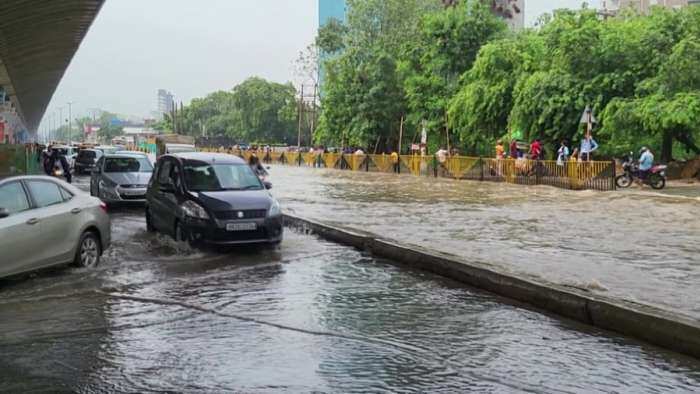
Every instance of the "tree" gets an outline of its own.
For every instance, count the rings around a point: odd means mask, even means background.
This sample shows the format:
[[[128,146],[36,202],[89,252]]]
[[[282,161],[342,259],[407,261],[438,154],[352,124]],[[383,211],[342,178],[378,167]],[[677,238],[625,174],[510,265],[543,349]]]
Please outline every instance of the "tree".
[[[463,0],[456,5],[447,7],[444,10],[426,15],[419,21],[419,32],[417,42],[405,44],[401,68],[405,79],[404,83],[409,113],[409,120],[416,124],[426,120],[429,129],[439,131],[441,135],[446,126],[448,102],[458,90],[461,76],[470,69],[481,47],[506,30],[505,23],[494,16],[489,8],[481,0]]]
[[[392,145],[396,142],[401,117],[406,113],[405,95],[403,81],[396,68],[405,43],[415,42],[419,33],[417,21],[425,14],[438,11],[441,5],[433,0],[348,0],[348,23],[340,28],[328,28],[343,37],[334,36],[333,40],[326,39],[324,30],[317,41],[323,51],[331,53],[343,50],[326,60],[320,123],[316,138],[320,142],[367,147],[377,145],[383,146]]]
[[[195,98],[179,112],[178,116],[182,122],[184,133],[195,136],[226,136],[236,140],[245,141],[275,143],[296,141],[296,113],[295,88],[290,84],[279,84],[253,76],[229,91],[218,91],[210,94],[203,98]],[[169,115],[161,128],[168,129]]]

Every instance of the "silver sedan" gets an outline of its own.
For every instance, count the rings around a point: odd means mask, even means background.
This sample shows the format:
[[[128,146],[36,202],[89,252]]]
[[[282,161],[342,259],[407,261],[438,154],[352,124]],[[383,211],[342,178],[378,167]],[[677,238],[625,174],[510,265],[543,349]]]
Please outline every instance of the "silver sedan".
[[[80,266],[87,267],[95,266],[99,263],[102,252],[109,246],[111,238],[110,219],[103,202],[56,178],[41,176],[22,176],[0,180],[0,277],[10,276],[51,266],[73,262]]]
[[[152,175],[153,167],[149,159],[145,154],[137,152],[120,152],[115,154],[109,154],[100,158],[92,172],[90,183],[90,194],[109,204],[127,202],[144,203],[146,192]]]

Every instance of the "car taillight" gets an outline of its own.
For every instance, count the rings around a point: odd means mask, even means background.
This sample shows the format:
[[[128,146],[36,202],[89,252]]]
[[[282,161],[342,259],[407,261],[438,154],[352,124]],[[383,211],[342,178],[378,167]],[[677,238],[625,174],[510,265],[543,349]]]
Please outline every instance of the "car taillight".
[[[101,201],[100,204],[100,208],[104,211],[102,212],[108,213],[108,209],[107,204]]]

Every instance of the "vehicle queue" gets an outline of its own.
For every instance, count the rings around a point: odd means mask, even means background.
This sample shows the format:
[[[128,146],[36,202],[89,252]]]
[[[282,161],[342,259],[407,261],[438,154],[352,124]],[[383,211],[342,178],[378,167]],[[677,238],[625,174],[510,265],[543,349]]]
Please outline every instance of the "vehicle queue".
[[[89,193],[70,185],[71,175],[53,171],[57,163],[43,166],[50,169],[45,176],[30,176],[12,177],[0,180],[0,258],[0,277],[11,276],[52,266],[71,263],[89,268],[99,264],[102,253],[110,246],[111,230],[108,208],[124,205],[139,205],[144,207],[147,232],[160,232],[195,247],[207,245],[230,246],[245,244],[278,245],[283,239],[282,217],[279,204],[269,191],[273,185],[260,177],[242,158],[227,154],[195,152],[194,145],[181,144],[171,147],[164,144],[154,165],[146,153],[99,147],[87,147],[74,153],[73,170],[79,174],[90,173]]]

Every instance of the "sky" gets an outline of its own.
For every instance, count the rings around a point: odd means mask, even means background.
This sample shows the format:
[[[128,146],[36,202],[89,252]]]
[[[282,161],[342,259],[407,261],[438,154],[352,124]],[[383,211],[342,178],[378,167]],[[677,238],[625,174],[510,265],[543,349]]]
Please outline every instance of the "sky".
[[[46,120],[51,113],[59,114],[58,108],[63,106],[63,117],[67,118],[67,102],[72,102],[73,119],[87,115],[91,109],[97,108],[126,115],[147,116],[156,109],[156,91],[161,88],[172,91],[178,101],[189,102],[192,98],[204,96],[212,91],[229,89],[252,75],[279,82],[292,80],[294,61],[305,47],[313,41],[317,26],[317,0],[107,0],[71,63],[56,91],[45,115]],[[542,13],[565,7],[579,8],[583,0],[526,0],[526,24],[531,26]],[[590,0],[589,4],[596,7],[601,0]]]

